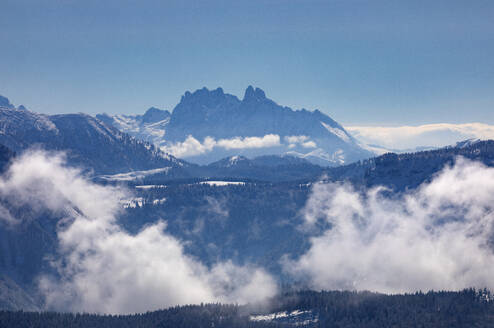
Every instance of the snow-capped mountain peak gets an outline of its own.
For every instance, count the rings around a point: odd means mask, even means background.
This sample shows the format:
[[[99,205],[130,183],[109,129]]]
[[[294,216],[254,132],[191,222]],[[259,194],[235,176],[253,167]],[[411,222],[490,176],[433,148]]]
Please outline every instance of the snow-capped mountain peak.
[[[372,156],[372,153],[360,147],[353,137],[347,133],[342,126],[320,111],[296,110],[281,106],[267,97],[262,89],[248,86],[242,100],[233,95],[224,92],[222,88],[211,90],[204,88],[192,92],[186,91],[168,119],[150,124],[142,119],[149,111],[142,116],[119,115],[111,116],[98,115],[97,117],[121,130],[139,138],[153,143],[165,151],[187,160],[201,164],[211,163],[226,157],[239,155],[251,158],[264,155],[281,155],[288,152],[319,164],[334,166]]]

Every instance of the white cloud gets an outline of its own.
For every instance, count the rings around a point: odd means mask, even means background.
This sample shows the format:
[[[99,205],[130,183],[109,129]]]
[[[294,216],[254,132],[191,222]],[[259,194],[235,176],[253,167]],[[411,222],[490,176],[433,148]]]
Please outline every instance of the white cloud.
[[[20,222],[11,214],[9,209],[0,204],[0,220],[5,221],[3,223],[10,225],[14,225]]]
[[[280,139],[279,135],[273,134],[268,134],[262,137],[243,137],[245,138],[238,137],[230,139],[222,139],[218,140],[218,146],[227,149],[227,150],[232,149],[239,149],[262,148],[275,147],[280,145]]]
[[[129,234],[117,224],[117,217],[122,208],[121,201],[129,196],[127,191],[117,187],[96,185],[82,176],[79,170],[67,167],[61,155],[32,152],[18,158],[4,177],[0,178],[0,192],[4,201],[8,201],[13,206],[30,206],[44,211],[48,210],[65,218],[57,233],[59,244],[59,261],[53,262],[60,277],[42,276],[39,281],[39,288],[46,298],[47,306],[52,309],[108,313],[126,313],[152,310],[178,304],[205,302],[246,302],[273,295],[277,289],[273,280],[263,269],[248,266],[240,267],[229,262],[219,263],[209,268],[184,253],[181,242],[165,232],[166,223],[162,222],[146,227],[136,235]]]
[[[216,140],[209,136],[204,139],[202,143],[191,135],[188,136],[185,141],[161,147],[162,150],[175,156],[184,158],[204,154],[213,151],[214,147],[222,148],[227,150],[236,149],[266,148],[280,146],[280,137],[275,134],[268,134],[262,137],[237,137],[229,139],[222,139]]]
[[[294,143],[296,144],[305,142],[310,139],[308,138],[310,137],[303,135],[297,135],[299,136],[293,135],[295,136],[285,136],[285,138],[284,138],[286,142],[291,144]]]
[[[317,146],[315,142],[310,140],[311,139],[307,136],[303,135],[295,135],[293,136],[285,136],[284,141],[289,144],[288,145],[289,148],[294,148],[298,145],[299,145],[305,148],[316,148]]]
[[[226,150],[232,150],[255,149],[275,147],[282,146],[280,136],[276,134],[267,134],[261,137],[254,136],[248,137],[236,137],[228,139],[219,139],[217,140],[209,136],[205,138],[202,142],[190,135],[183,142],[179,142],[161,147],[162,150],[177,157],[184,158],[201,155],[211,152],[216,148],[220,148]],[[294,148],[298,146],[306,148],[316,148],[318,145],[307,136],[301,135],[295,135],[293,136],[285,136],[284,141],[288,148]]]
[[[302,146],[305,148],[316,148],[317,146],[315,142],[313,141],[309,141],[302,143]]]
[[[200,155],[208,152],[212,151],[217,144],[216,140],[211,137],[206,137],[202,143],[198,140],[193,137],[194,136],[189,135],[185,141],[176,143],[168,146],[161,147],[162,150],[171,154],[176,157],[183,158]]]
[[[295,277],[307,280],[310,287],[318,289],[345,289],[368,290],[393,293],[422,290],[439,289],[456,290],[469,287],[483,287],[494,288],[494,255],[491,242],[494,224],[494,169],[460,158],[453,167],[447,167],[429,183],[413,191],[391,198],[384,197],[380,187],[359,193],[347,184],[321,183],[315,185],[305,208],[305,217],[308,227],[317,228],[317,222],[327,222],[333,227],[312,238],[310,250],[298,259],[285,261],[284,269]]]
[[[224,199],[218,199],[213,197],[207,196],[205,198],[208,204],[206,207],[206,211],[215,214],[215,217],[225,219],[223,218],[228,218],[229,214],[229,211],[227,206],[226,205],[226,200]],[[220,183],[219,186],[223,186],[231,183],[233,182],[219,181],[207,181],[203,183],[214,182]],[[209,185],[215,186],[215,184],[211,184]],[[226,184],[221,184],[223,182]]]
[[[372,144],[382,146],[389,149],[402,150],[413,149],[424,146],[441,147],[454,144],[467,139],[494,139],[494,126],[481,123],[453,124],[441,123],[443,124],[432,124],[416,126],[381,127],[355,126],[345,127],[354,137],[365,144]]]

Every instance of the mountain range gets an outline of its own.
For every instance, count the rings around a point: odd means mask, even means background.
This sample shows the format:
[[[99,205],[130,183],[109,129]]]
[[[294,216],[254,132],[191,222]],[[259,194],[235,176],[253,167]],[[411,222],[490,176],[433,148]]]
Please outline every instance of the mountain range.
[[[335,166],[370,157],[374,154],[361,147],[355,139],[338,123],[320,111],[296,110],[279,105],[267,97],[263,90],[249,86],[246,90],[242,101],[233,95],[224,92],[222,88],[211,90],[204,88],[191,93],[187,91],[172,112],[151,108],[143,115],[114,115],[100,114],[95,116],[100,120],[140,139],[153,143],[162,149],[176,156],[195,163],[206,164],[231,156],[240,155],[251,158],[263,155],[293,155],[323,166]]]
[[[170,180],[180,178],[234,178],[238,177],[269,181],[283,181],[308,178],[322,171],[322,167],[311,163],[307,160],[290,155],[266,155],[249,159],[242,156],[233,156],[202,166],[181,160],[161,150],[151,142],[141,140],[139,135],[134,136],[120,131],[99,116],[102,120],[82,113],[74,114],[48,115],[35,113],[22,106],[16,107],[6,98],[2,96],[0,106],[0,145],[13,153],[21,153],[29,149],[40,149],[65,152],[69,164],[80,168],[103,181],[125,181],[145,178]],[[135,117],[135,121],[144,126],[150,125],[165,124],[170,120],[169,113],[152,107],[145,115]]]
[[[281,284],[304,284],[287,273],[280,259],[300,257],[308,251],[316,235],[304,230],[304,210],[318,181],[333,181],[340,185],[351,183],[356,190],[365,190],[377,186],[384,186],[397,196],[433,179],[444,167],[453,164],[459,156],[480,162],[491,168],[494,164],[494,141],[471,140],[440,149],[404,154],[386,154],[381,156],[361,159],[349,164],[332,167],[317,165],[308,160],[310,156],[299,156],[289,151],[261,154],[278,148],[230,148],[231,155],[203,165],[189,163],[163,151],[178,144],[160,144],[159,138],[211,140],[224,146],[268,143],[275,136],[282,140],[320,144],[333,142],[340,147],[352,145],[358,150],[358,143],[352,139],[346,143],[323,124],[344,132],[342,127],[319,112],[297,111],[280,107],[266,98],[260,89],[248,88],[242,102],[219,89],[211,91],[203,89],[185,95],[172,114],[153,107],[143,115],[127,117],[133,136],[116,128],[115,118],[100,115],[96,118],[85,114],[44,115],[33,112],[22,106],[13,106],[6,97],[0,97],[0,172],[7,173],[10,163],[30,149],[41,149],[65,152],[69,166],[82,168],[91,182],[108,187],[124,188],[128,191],[118,203],[118,228],[133,237],[159,222],[166,222],[166,233],[180,243],[184,253],[209,268],[219,262],[262,267]],[[48,274],[57,279],[56,268],[53,264],[60,254],[59,234],[67,223],[67,214],[81,210],[68,203],[69,211],[52,211],[37,207],[36,202],[20,203],[6,192],[0,194],[0,215],[8,214],[23,219],[13,226],[0,221],[0,309],[19,310],[33,310],[46,309],[37,284],[39,277]],[[229,117],[231,127],[242,122],[234,115],[227,115],[229,110],[235,111],[251,129],[239,130],[243,135],[227,129],[228,123],[219,123],[217,132],[212,128],[219,117]],[[243,112],[249,110],[262,112],[251,117]],[[198,119],[190,114],[191,110],[199,111]],[[273,125],[277,120],[287,123],[282,126]],[[197,131],[194,137],[187,135],[188,131]],[[193,124],[185,128],[191,119]],[[257,107],[249,103],[259,103]]]
[[[39,148],[51,151],[65,151],[70,164],[80,167],[95,174],[112,174],[137,170],[144,170],[160,168],[168,168],[170,176],[182,176],[181,170],[187,163],[162,151],[153,145],[130,136],[109,125],[104,124],[99,120],[89,115],[81,113],[77,114],[48,115],[40,114],[27,110],[24,106],[14,107],[6,97],[0,97],[0,143],[16,153],[22,152],[26,150]]]

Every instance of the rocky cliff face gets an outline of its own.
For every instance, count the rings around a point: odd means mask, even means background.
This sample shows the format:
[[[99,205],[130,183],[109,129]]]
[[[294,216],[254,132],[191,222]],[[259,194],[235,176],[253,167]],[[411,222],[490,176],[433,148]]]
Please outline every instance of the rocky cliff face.
[[[123,115],[105,116],[105,121],[126,132],[139,131],[138,137],[145,140],[151,140],[157,145],[177,156],[202,164],[213,162],[225,157],[239,155],[250,157],[288,154],[307,159],[317,164],[334,166],[373,156],[370,152],[361,148],[350,134],[339,124],[328,116],[319,111],[297,110],[281,106],[266,96],[263,90],[249,86],[246,90],[242,100],[225,92],[220,88],[209,90],[205,88],[192,92],[186,92],[179,103],[175,108],[166,124],[155,125],[149,129],[149,123],[141,123],[139,116],[126,116],[127,124],[120,124]]]

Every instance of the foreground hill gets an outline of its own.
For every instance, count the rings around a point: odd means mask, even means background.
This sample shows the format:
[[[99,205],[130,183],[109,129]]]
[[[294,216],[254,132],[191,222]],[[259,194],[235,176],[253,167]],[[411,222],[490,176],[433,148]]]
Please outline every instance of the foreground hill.
[[[105,114],[97,115],[98,118],[126,132],[133,134],[141,139],[148,140],[180,157],[202,164],[211,163],[225,157],[240,155],[251,158],[263,155],[274,155],[289,154],[307,159],[317,164],[328,166],[339,165],[372,156],[373,154],[361,148],[354,139],[342,126],[320,111],[296,110],[281,106],[269,99],[261,89],[248,86],[242,100],[232,95],[223,92],[221,88],[215,90],[201,89],[191,93],[187,91],[172,113],[153,109],[142,115],[122,115],[110,116]],[[154,112],[154,118],[150,118]]]
[[[242,306],[214,304],[181,306],[164,310],[132,315],[119,315],[115,316],[88,314],[70,314],[47,312],[16,312],[0,311],[0,326],[6,328],[14,327],[19,328],[37,327],[41,328],[74,327],[139,327],[143,328],[150,327],[199,328],[206,327],[227,328],[256,327],[347,327],[351,328],[388,327],[493,327],[494,305],[489,292],[470,289],[457,292],[435,292],[398,295],[387,295],[365,292],[317,292],[307,291],[286,293],[270,300],[267,304]]]
[[[161,168],[167,168],[171,176],[184,176],[183,167],[186,163],[161,151],[153,145],[134,138],[86,114],[44,115],[30,111],[21,106],[16,108],[4,97],[0,105],[0,143],[15,152],[19,153],[29,148],[42,148],[48,150],[66,151],[70,164],[101,174],[108,174],[124,172],[135,170],[145,170]]]

